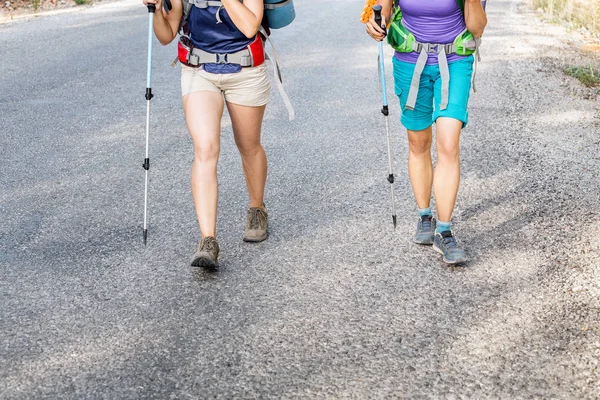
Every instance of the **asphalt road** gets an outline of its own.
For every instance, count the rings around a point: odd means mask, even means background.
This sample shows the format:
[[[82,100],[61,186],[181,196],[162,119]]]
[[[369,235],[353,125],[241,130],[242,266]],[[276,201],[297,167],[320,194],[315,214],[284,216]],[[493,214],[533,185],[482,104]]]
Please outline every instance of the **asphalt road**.
[[[240,159],[234,147],[229,120],[224,118],[220,167],[219,235],[222,270],[211,274],[188,266],[199,237],[189,186],[189,170],[193,154],[180,103],[179,68],[169,68],[176,46],[155,47],[153,85],[149,242],[142,246],[143,179],[147,14],[141,2],[126,0],[78,11],[0,25],[0,398],[158,398],[600,398],[600,209],[598,103],[581,97],[577,81],[565,77],[554,65],[565,58],[562,29],[540,23],[519,0],[489,2],[489,23],[478,72],[479,91],[471,97],[470,120],[462,139],[463,179],[454,220],[456,233],[473,260],[463,268],[448,268],[432,250],[411,244],[416,210],[406,175],[406,141],[391,83],[391,50],[386,49],[398,199],[398,229],[392,230],[386,175],[387,159],[376,68],[376,48],[358,21],[363,2],[297,0],[297,20],[290,27],[273,33],[283,65],[285,84],[296,108],[297,120],[290,123],[275,89],[265,118],[264,139],[270,166],[266,199],[271,221],[270,240],[258,245],[241,242],[247,202]]]

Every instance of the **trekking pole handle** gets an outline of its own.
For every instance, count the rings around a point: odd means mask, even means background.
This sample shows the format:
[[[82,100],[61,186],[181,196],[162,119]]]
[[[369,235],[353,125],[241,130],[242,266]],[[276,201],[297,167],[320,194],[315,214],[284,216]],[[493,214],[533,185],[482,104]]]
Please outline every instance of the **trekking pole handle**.
[[[380,28],[382,25],[382,15],[381,17],[382,6],[380,5],[374,5],[372,8],[374,12],[374,18],[376,23]]]
[[[156,8],[155,4],[151,3],[148,3],[147,6],[149,14],[150,13],[155,13]]]
[[[375,17],[374,18],[376,23],[384,32],[384,36],[387,35],[387,31],[385,26],[382,26],[382,14],[381,16],[382,6],[380,5],[374,5],[372,8],[374,12]]]

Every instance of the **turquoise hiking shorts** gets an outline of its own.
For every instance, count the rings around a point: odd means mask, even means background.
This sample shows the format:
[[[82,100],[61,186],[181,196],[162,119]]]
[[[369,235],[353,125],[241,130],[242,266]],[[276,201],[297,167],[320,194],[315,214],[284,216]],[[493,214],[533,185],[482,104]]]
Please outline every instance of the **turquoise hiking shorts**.
[[[449,63],[450,76],[448,104],[446,110],[440,110],[441,94],[441,79],[439,65],[426,65],[420,79],[420,85],[414,110],[405,109],[415,65],[393,58],[395,92],[399,98],[402,111],[401,116],[401,122],[406,129],[416,131],[426,129],[436,121],[438,117],[450,117],[463,122],[463,128],[468,124],[468,113],[467,108],[470,92],[474,58],[470,56],[463,59],[455,61]]]

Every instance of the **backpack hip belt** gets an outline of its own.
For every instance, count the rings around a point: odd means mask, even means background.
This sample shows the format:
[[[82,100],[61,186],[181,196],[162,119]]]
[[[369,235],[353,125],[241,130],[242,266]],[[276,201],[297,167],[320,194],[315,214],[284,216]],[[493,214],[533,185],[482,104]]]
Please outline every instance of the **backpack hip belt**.
[[[265,60],[265,55],[264,46],[261,35],[257,35],[254,41],[243,50],[233,53],[220,54],[218,53],[211,53],[194,47],[190,39],[185,36],[181,36],[178,45],[178,58],[181,63],[188,66],[197,68],[205,64],[236,64],[242,67],[253,67],[261,65]]]
[[[410,110],[414,110],[418,93],[421,75],[427,62],[429,53],[437,54],[438,63],[442,82],[442,96],[440,104],[440,110],[447,109],[449,93],[449,84],[450,76],[447,57],[448,54],[456,54],[462,56],[474,55],[475,59],[474,69],[472,79],[473,90],[476,91],[475,83],[475,79],[477,64],[480,58],[479,54],[480,38],[475,38],[466,28],[455,38],[454,42],[445,44],[433,43],[426,43],[418,42],[415,37],[405,26],[402,13],[397,1],[395,1],[396,8],[393,12],[387,38],[388,43],[399,53],[406,53],[415,52],[419,54],[411,81],[411,84],[405,108]],[[457,4],[464,14],[464,5],[461,0],[457,0]]]
[[[442,94],[440,104],[440,110],[447,109],[449,94],[449,87],[450,75],[447,57],[448,54],[457,54],[457,46],[456,42],[447,44],[427,43],[419,42],[415,40],[412,44],[412,51],[419,53],[413,74],[406,104],[406,108],[410,110],[414,110],[416,103],[420,82],[421,75],[425,67],[430,53],[437,54],[438,63],[440,71]],[[478,50],[481,40],[473,38],[472,40],[465,42],[461,45],[468,49],[474,49],[475,57],[475,66],[472,78],[472,83],[474,91],[476,91],[475,82],[475,78],[477,63],[479,56]],[[466,31],[458,37],[463,35]]]

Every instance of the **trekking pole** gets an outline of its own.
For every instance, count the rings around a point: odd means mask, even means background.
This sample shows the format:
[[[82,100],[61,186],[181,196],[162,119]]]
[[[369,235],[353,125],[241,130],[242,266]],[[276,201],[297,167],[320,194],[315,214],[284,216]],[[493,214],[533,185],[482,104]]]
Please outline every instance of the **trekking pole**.
[[[146,245],[147,239],[147,223],[148,187],[148,174],[150,166],[149,155],[149,138],[150,116],[150,103],[153,96],[151,86],[151,77],[152,71],[151,66],[152,56],[153,24],[154,14],[156,9],[155,4],[150,3],[147,5],[148,11],[148,48],[147,71],[147,81],[145,97],[147,101],[146,132],[146,140],[145,157],[143,165],[145,172],[144,208],[143,239],[144,246]]]
[[[393,165],[391,143],[391,139],[389,123],[389,114],[384,63],[383,46],[382,41],[378,42],[379,52],[378,58],[379,70],[379,74],[382,94],[383,106],[381,111],[385,118],[388,159],[388,175],[387,179],[390,184],[391,192],[391,196],[392,216],[394,229],[396,228],[397,222],[395,199],[394,180]],[[381,27],[385,31],[385,27],[382,26],[382,19],[381,14],[382,8],[379,4],[372,7],[375,15],[374,19],[377,25]]]

